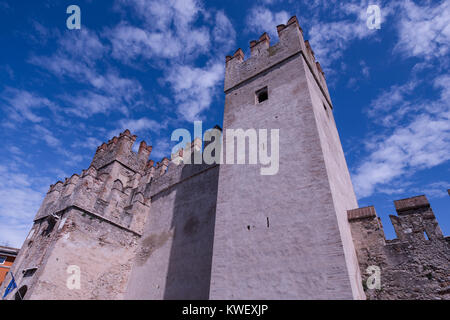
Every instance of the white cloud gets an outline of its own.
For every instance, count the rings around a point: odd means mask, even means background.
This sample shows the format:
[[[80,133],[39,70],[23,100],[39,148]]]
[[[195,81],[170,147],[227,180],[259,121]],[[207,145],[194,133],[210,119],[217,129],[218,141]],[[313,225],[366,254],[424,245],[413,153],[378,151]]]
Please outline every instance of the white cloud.
[[[4,165],[0,165],[0,179],[2,183],[0,186],[0,243],[7,243],[12,246],[20,248],[23,241],[32,224],[33,218],[39,208],[45,194],[44,187],[46,183],[22,173],[17,173],[10,167]]]
[[[158,66],[163,70],[165,83],[169,84],[174,94],[174,99],[178,103],[177,112],[182,119],[190,121],[199,117],[201,113],[209,107],[213,100],[216,90],[221,83],[224,73],[224,55],[234,48],[236,33],[232,24],[223,11],[205,11],[199,1],[162,0],[140,0],[128,1],[122,0],[117,2],[120,10],[131,9],[139,19],[141,24],[137,26],[125,21],[107,32],[113,48],[113,56],[125,63],[132,63],[137,61],[150,63]],[[205,68],[194,67],[194,61],[200,55],[205,55]]]
[[[376,31],[368,29],[366,25],[366,12],[367,6],[357,6],[353,4],[344,4],[341,6],[342,12],[346,14],[346,19],[332,22],[327,22],[315,21],[312,26],[308,31],[309,39],[317,60],[319,61],[327,72],[331,64],[342,57],[344,52],[350,45],[352,41],[367,38],[375,34]]]
[[[50,147],[58,147],[61,145],[61,141],[57,138],[54,135],[51,131],[44,127],[39,125],[35,125],[34,128],[39,137],[45,141]]]
[[[131,8],[134,13],[142,22],[143,26],[132,26],[128,22],[124,22],[109,31],[107,34],[113,46],[113,56],[117,59],[127,62],[140,58],[167,58],[186,57],[192,59],[201,53],[205,53],[209,50],[210,40],[210,34],[208,28],[201,26],[195,24],[203,11],[198,1],[190,0],[142,0],[126,1],[122,0],[117,2],[119,8],[123,9],[127,8]]]
[[[102,144],[102,142],[100,139],[93,137],[88,137],[83,140],[78,140],[73,143],[72,142],[71,148],[83,148],[96,150],[95,149]]]
[[[215,19],[215,24],[213,30],[212,29],[213,44],[211,49],[217,50],[219,55],[225,55],[229,51],[234,49],[236,34],[233,26],[231,22],[228,18],[223,11],[217,11]]]
[[[201,112],[207,109],[210,105],[217,88],[218,84],[222,82],[224,74],[224,64],[219,62],[202,68],[198,68],[185,65],[175,66],[170,72],[166,80],[170,83],[175,94],[174,98],[178,105],[177,109],[179,114],[188,121],[199,120]]]
[[[158,133],[162,129],[166,128],[166,122],[162,123],[145,117],[137,119],[123,119],[119,121],[118,129],[114,131],[113,135],[118,132],[122,132],[126,129],[129,129],[132,134],[134,134],[152,131]]]
[[[13,88],[8,87],[3,91],[1,99],[2,99],[6,102],[5,109],[9,118],[15,122],[22,122],[25,120],[35,123],[43,122],[43,118],[35,112],[40,109],[47,108],[54,111],[59,108],[52,102],[47,99],[25,90],[20,90]]]
[[[141,85],[137,80],[121,77],[116,71],[104,66],[104,55],[110,50],[102,44],[96,33],[85,28],[81,33],[66,32],[58,41],[59,46],[56,52],[50,56],[33,56],[29,62],[45,69],[62,79],[66,78],[85,85],[85,89],[81,89],[74,95],[69,92],[58,95],[69,107],[64,110],[81,117],[87,117],[99,113],[107,114],[113,111],[118,111],[126,115],[128,114],[128,109],[142,102],[141,97],[143,90]],[[70,34],[78,34],[73,36]]]
[[[282,11],[274,12],[267,8],[261,7],[253,7],[248,14],[246,19],[248,27],[251,31],[263,33],[266,32],[273,38],[277,38],[276,26],[282,24],[286,24],[290,17],[289,13],[283,10]]]
[[[433,5],[429,4],[421,6],[411,1],[402,1],[400,18],[398,22],[398,30],[399,40],[394,50],[399,52],[406,57],[419,57],[426,60],[448,58],[450,43],[450,1],[442,1]]]
[[[87,117],[94,114],[101,113],[108,113],[115,109],[127,115],[127,107],[131,106],[138,101],[143,91],[142,87],[138,81],[121,77],[113,71],[107,71],[103,74],[98,73],[93,67],[78,60],[58,54],[50,57],[35,57],[30,61],[35,64],[45,68],[59,77],[68,77],[78,82],[88,85],[88,89],[80,90],[81,94],[72,95],[71,92],[59,95],[70,107],[68,111],[81,117]]]
[[[435,101],[425,101],[420,104],[428,106],[420,108],[422,112],[415,115],[403,125],[393,124],[392,133],[378,136],[368,143],[369,154],[354,171],[353,178],[355,189],[359,197],[366,197],[372,195],[378,188],[385,189],[390,182],[407,174],[411,175],[418,171],[440,165],[450,160],[450,106],[447,101],[450,96],[450,76],[444,75],[435,79],[434,86],[440,90],[440,98]],[[402,97],[396,99],[400,105],[407,104]],[[392,92],[401,91],[401,87],[396,87]]]
[[[412,112],[418,110],[423,106],[410,100],[415,89],[419,86],[420,81],[414,78],[402,85],[395,85],[383,92],[375,99],[370,103],[370,107],[367,112],[368,116],[373,119],[376,119],[377,123],[386,126],[391,126],[395,125],[401,121],[403,121],[405,116],[414,116],[417,114]]]
[[[125,62],[135,59],[139,57],[143,57],[148,59],[153,57],[172,58],[179,56],[182,52],[184,48],[182,43],[173,39],[173,35],[169,31],[166,33],[151,33],[143,29],[126,24],[122,24],[115,27],[111,32],[111,37],[110,39],[113,46],[113,56]]]
[[[67,54],[72,58],[74,58],[78,60],[82,59],[85,63],[89,65],[94,65],[95,61],[103,57],[109,50],[101,41],[96,33],[86,28],[82,28],[82,29],[76,32],[68,31],[63,34],[58,40],[59,44],[58,50],[62,53]]]

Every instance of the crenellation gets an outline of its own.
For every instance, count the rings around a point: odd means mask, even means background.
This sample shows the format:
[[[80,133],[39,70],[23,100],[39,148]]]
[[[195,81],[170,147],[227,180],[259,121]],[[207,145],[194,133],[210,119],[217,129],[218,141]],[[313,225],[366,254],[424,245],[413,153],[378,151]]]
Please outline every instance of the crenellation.
[[[147,146],[146,142],[144,141],[143,140],[140,144],[138,154],[138,161],[147,163],[149,161],[149,157],[151,153],[152,149],[152,146]]]
[[[364,285],[371,274],[365,271],[370,266],[380,267],[381,288],[375,289],[364,286],[367,299],[450,299],[450,293],[446,289],[450,284],[450,244],[444,237],[426,196],[423,195],[394,201],[398,216],[393,215],[389,216],[398,238],[391,240],[386,240],[381,223],[373,207],[361,208],[348,211],[348,216],[351,227]]]
[[[269,38],[266,33],[261,36],[259,41],[254,42],[253,52],[258,52],[258,54],[253,54],[248,59],[244,60],[243,50],[239,49],[234,54],[232,59],[227,58],[225,82],[225,91],[230,90],[244,81],[272,67],[294,55],[299,54],[304,46],[303,37],[298,26],[296,19],[291,21],[284,29],[279,32],[279,37],[280,41],[276,44],[272,46],[269,45]]]
[[[136,172],[144,170],[146,166],[152,147],[147,145],[144,140],[141,142],[138,153],[136,153],[131,149],[138,136],[131,135],[129,131],[126,130],[117,137],[113,137],[107,144],[103,144],[98,148],[91,165],[95,167],[98,170],[116,160]]]
[[[243,52],[240,48],[234,53],[233,57],[227,55],[226,62],[226,70],[224,91],[226,92],[242,84],[250,79],[268,71],[275,66],[283,63],[297,55],[302,55],[306,60],[309,67],[327,100],[331,108],[332,106],[331,101],[325,79],[324,73],[319,63],[315,60],[314,53],[308,41],[303,39],[303,32],[298,22],[297,18],[294,16],[289,19],[288,24],[276,26],[279,38],[279,42],[271,46],[269,35],[265,33],[257,40],[250,41],[251,57],[245,60]]]
[[[305,40],[305,44],[307,51],[306,51],[311,63],[315,63],[316,61],[314,52],[311,47],[309,41],[310,40]]]
[[[426,209],[430,207],[430,205],[425,195],[421,195],[415,197],[404,199],[394,201],[394,203],[396,210],[398,214],[402,214],[415,213],[417,209],[423,208]]]
[[[269,35],[265,32],[260,37],[258,41],[254,40],[253,39],[250,43],[251,55],[252,57],[257,56],[266,50],[270,47],[270,39]]]
[[[348,220],[351,221],[359,219],[373,218],[377,216],[375,210],[376,209],[372,206],[368,206],[370,207],[359,208],[351,210],[348,211]]]

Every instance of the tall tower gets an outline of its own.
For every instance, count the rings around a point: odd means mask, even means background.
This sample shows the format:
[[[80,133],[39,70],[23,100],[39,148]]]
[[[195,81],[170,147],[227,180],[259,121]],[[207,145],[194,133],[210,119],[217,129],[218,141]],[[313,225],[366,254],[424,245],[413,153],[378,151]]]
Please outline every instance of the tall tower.
[[[273,175],[261,175],[261,165],[232,165],[227,163],[220,166],[210,292],[210,299],[365,299],[355,251],[347,218],[347,210],[358,207],[333,115],[331,102],[323,73],[308,42],[304,41],[302,31],[295,16],[287,24],[278,26],[279,43],[270,46],[268,34],[263,34],[258,41],[250,41],[251,57],[245,60],[241,49],[237,50],[233,57],[227,57],[225,81],[224,142],[224,160],[228,151],[226,130],[233,129],[279,129],[279,171]]]

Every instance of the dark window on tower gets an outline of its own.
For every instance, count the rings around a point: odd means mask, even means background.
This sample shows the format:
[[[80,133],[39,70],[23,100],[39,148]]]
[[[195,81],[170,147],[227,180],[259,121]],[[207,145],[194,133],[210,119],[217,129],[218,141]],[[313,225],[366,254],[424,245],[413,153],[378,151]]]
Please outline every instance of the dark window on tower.
[[[23,270],[24,277],[30,277],[34,275],[37,269],[38,268],[28,268],[30,269]]]
[[[50,216],[47,219],[47,225],[45,229],[43,230],[42,235],[45,236],[49,235],[53,230],[56,223],[56,219],[54,217]]]
[[[256,92],[256,101],[257,103],[261,103],[266,100],[268,100],[268,89],[269,88],[265,87],[257,91]]]

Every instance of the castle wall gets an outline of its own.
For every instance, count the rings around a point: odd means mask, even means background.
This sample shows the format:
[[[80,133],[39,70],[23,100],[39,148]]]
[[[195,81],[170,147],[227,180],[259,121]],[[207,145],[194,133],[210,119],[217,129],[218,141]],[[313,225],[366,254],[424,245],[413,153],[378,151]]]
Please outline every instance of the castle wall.
[[[77,209],[71,209],[62,216],[66,219],[64,224],[53,241],[52,249],[46,257],[45,266],[39,273],[38,279],[27,299],[122,299],[131,268],[132,259],[134,258],[138,239],[137,235],[130,232],[125,232],[97,218]],[[69,289],[66,284],[69,275],[66,269],[71,265],[77,265],[80,269],[81,289]]]
[[[327,101],[327,97],[321,92],[320,87],[314,76],[314,72],[311,67],[315,64],[314,55],[306,55],[307,59],[303,60],[304,67],[307,80],[318,133],[325,163],[327,177],[333,200],[334,205],[347,266],[354,297],[361,298],[365,297],[361,284],[361,276],[349,224],[347,218],[347,210],[357,207],[357,202],[341,143],[335,122],[331,104]]]
[[[218,175],[219,167],[215,165],[182,165],[176,166],[171,164],[165,174],[154,180],[147,187],[146,194],[151,200],[151,210],[142,237],[129,283],[126,296],[127,299],[208,299],[209,293],[217,192]]]
[[[48,220],[42,219],[34,224],[32,234],[25,242],[21,250],[23,254],[14,266],[15,279],[19,287],[27,286],[28,291],[24,298],[33,300],[46,299],[121,299],[123,295],[137,244],[138,236],[132,232],[126,232],[86,212],[75,208],[71,208],[64,211],[51,230],[48,229]],[[70,265],[75,265],[80,268],[81,289],[77,290],[68,288],[66,284],[70,274],[66,271]],[[10,295],[8,299],[14,299],[14,295]]]
[[[226,63],[224,131],[231,128],[280,129],[279,153],[280,165],[278,173],[273,176],[260,174],[260,165],[221,165],[220,170],[210,299],[343,299],[362,298],[353,292],[351,282],[357,281],[349,275],[335,204],[330,186],[327,168],[307,76],[308,72],[302,52],[306,48],[296,20],[279,31],[280,42],[270,47],[263,35],[252,52],[252,56],[244,61],[239,51]],[[255,92],[266,86],[268,90],[269,99],[259,104],[255,104]],[[351,196],[345,199],[344,207],[351,202]],[[225,135],[224,142],[224,160],[227,152]],[[342,191],[353,193],[353,188]]]
[[[364,288],[367,298],[371,300],[426,299],[435,300],[450,299],[450,237],[443,236],[432,210],[425,196],[420,196],[396,201],[397,216],[390,216],[397,234],[397,238],[393,240],[386,240],[381,222],[372,206],[348,211],[348,215],[356,248],[361,271]],[[373,276],[373,271],[367,270],[371,265],[380,268],[380,288],[371,287],[371,282],[367,285],[369,277]]]
[[[12,270],[19,287],[27,287],[24,299],[122,299],[131,269],[131,262],[148,213],[148,204],[143,195],[146,183],[150,180],[155,168],[147,162],[151,149],[142,141],[138,154],[132,151],[132,145],[136,138],[127,130],[98,148],[91,166],[80,175],[75,174],[63,182],[59,181],[51,186],[35,218],[33,227],[19,253]],[[77,265],[81,271],[81,289],[70,290],[66,285],[66,280],[71,275],[66,273],[68,265]],[[15,295],[9,295],[8,299],[13,299]]]

